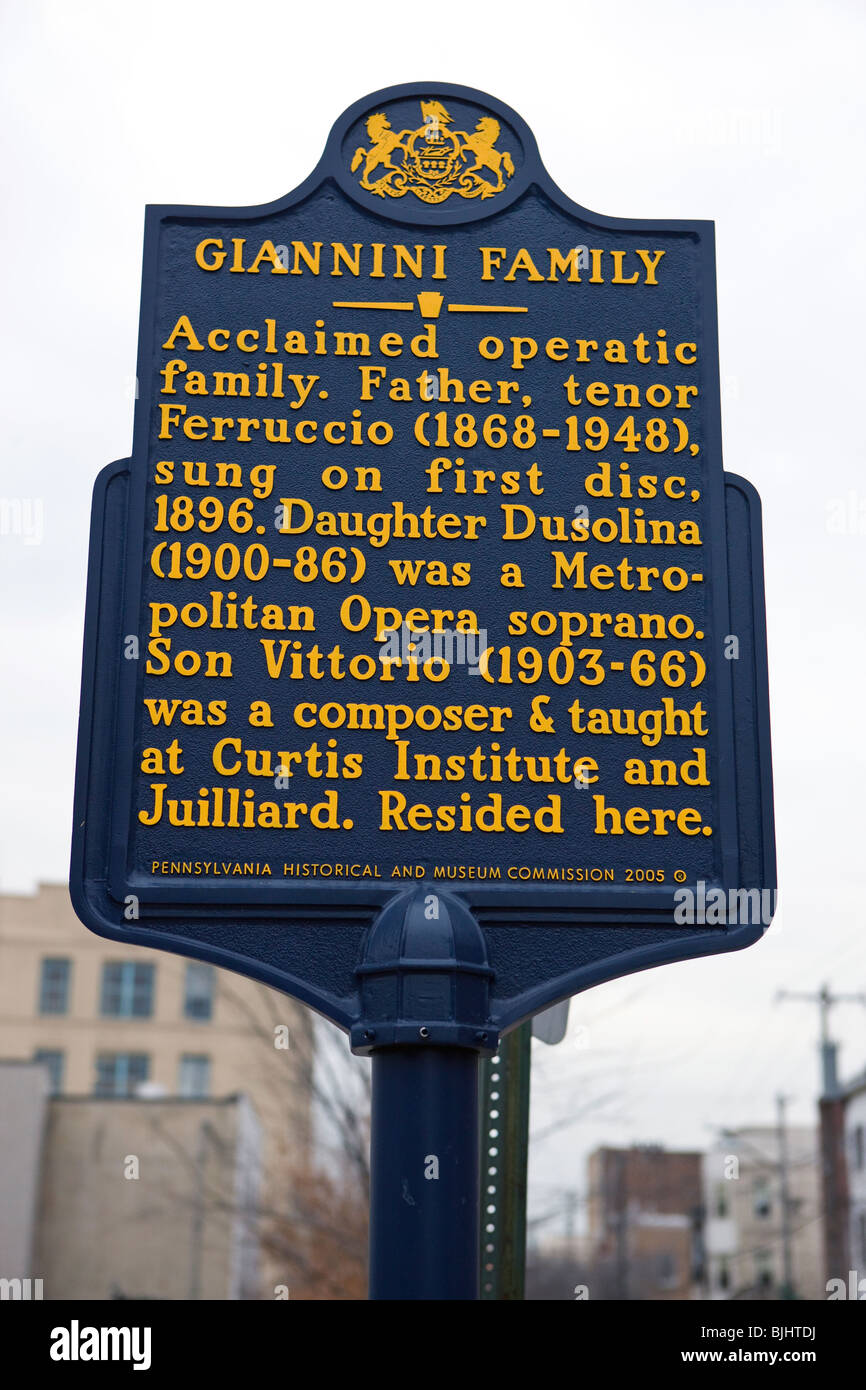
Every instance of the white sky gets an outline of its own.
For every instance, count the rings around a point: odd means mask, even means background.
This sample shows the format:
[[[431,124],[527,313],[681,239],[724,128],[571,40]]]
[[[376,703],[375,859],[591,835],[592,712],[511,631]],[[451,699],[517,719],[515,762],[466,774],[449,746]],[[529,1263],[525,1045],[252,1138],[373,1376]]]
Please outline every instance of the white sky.
[[[863,480],[864,274],[864,8],[853,0],[809,4],[679,0],[513,4],[362,5],[160,0],[143,5],[5,0],[0,15],[4,216],[0,241],[3,452],[0,497],[42,501],[45,538],[0,537],[2,620],[0,891],[66,877],[90,495],[96,471],[130,449],[144,203],[256,204],[286,193],[310,173],[336,115],[363,94],[402,81],[437,79],[489,90],[521,113],[533,129],[550,173],[576,202],[608,215],[716,220],[726,465],[757,485],[764,508],[781,908],[778,930],[746,954],[663,969],[597,989],[572,1005],[572,1023],[587,1030],[553,1051],[536,1046],[534,1128],[540,1130],[609,1090],[609,1104],[535,1146],[532,1169],[536,1210],[562,1187],[583,1186],[583,1154],[594,1144],[648,1140],[703,1146],[714,1125],[769,1121],[777,1089],[794,1096],[793,1121],[815,1117],[817,1008],[771,1003],[777,987],[813,989],[825,978],[840,990],[864,989],[864,565],[866,485]],[[866,1009],[851,1005],[834,1014],[847,1073],[866,1067]],[[852,517],[844,534],[829,527],[843,503]]]

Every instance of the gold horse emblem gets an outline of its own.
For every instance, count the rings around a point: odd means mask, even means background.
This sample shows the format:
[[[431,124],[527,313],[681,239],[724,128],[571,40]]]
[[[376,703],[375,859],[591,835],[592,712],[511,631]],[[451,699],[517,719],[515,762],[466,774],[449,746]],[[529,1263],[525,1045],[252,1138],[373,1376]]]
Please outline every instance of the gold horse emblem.
[[[500,122],[489,116],[481,117],[471,135],[464,131],[450,129],[453,119],[438,99],[420,102],[424,124],[414,130],[393,131],[386,113],[374,113],[365,121],[370,147],[357,147],[351,162],[351,172],[356,173],[363,166],[359,181],[361,187],[378,196],[402,197],[410,191],[427,203],[440,203],[455,192],[465,198],[489,198],[502,191],[516,170],[510,151],[494,148],[501,132]]]
[[[466,170],[466,176],[473,176],[478,170],[489,169],[494,175],[496,182],[493,192],[501,191],[506,186],[501,172],[503,167],[508,178],[512,177],[515,171],[511,154],[507,151],[497,151],[494,147],[500,133],[500,124],[493,117],[482,117],[477,123],[474,135],[465,136],[464,151],[472,151],[476,162]]]

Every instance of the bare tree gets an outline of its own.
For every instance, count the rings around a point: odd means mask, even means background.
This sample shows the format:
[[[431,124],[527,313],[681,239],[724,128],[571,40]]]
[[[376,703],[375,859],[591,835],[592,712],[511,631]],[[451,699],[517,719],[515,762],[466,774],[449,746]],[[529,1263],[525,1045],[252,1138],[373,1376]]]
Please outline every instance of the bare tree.
[[[286,1030],[287,1005],[284,996],[261,985],[252,996],[237,990],[228,975],[221,977],[220,990],[261,1046],[257,1053],[268,1079],[268,1093],[273,1096],[274,1112],[261,1117],[272,1139],[272,1152],[256,1217],[258,1241],[277,1284],[288,1284],[292,1298],[341,1300],[366,1297],[369,1163],[370,1065],[350,1053],[347,1040],[335,1027],[292,1000],[292,1025]],[[292,1128],[303,1130],[301,1144]]]

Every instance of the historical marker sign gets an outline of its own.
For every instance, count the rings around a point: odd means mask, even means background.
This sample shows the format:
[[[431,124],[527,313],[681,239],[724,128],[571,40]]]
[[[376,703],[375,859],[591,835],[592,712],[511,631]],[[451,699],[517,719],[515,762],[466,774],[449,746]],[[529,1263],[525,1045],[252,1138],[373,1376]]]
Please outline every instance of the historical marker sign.
[[[414,84],[373,94],[338,120],[318,169],[290,196],[257,208],[149,207],[147,216],[133,456],[99,475],[94,506],[72,875],[78,915],[99,933],[204,957],[284,987],[347,1027],[359,1017],[355,968],[363,932],[394,895],[416,881],[461,894],[485,929],[492,970],[491,1020],[504,1026],[590,983],[651,964],[744,946],[762,933],[760,918],[731,912],[732,896],[775,887],[759,516],[756,493],[722,468],[712,223],[605,219],[574,204],[549,180],[525,122],[493,98],[459,86]]]

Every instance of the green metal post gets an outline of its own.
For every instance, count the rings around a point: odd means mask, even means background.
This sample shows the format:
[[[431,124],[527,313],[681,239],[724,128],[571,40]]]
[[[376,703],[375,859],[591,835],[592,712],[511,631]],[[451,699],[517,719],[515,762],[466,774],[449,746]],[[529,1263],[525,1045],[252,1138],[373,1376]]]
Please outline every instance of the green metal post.
[[[481,1300],[523,1300],[525,1285],[527,1173],[531,1055],[531,1021],[506,1034],[495,1057],[481,1062],[480,1104],[482,1109],[481,1140]]]

